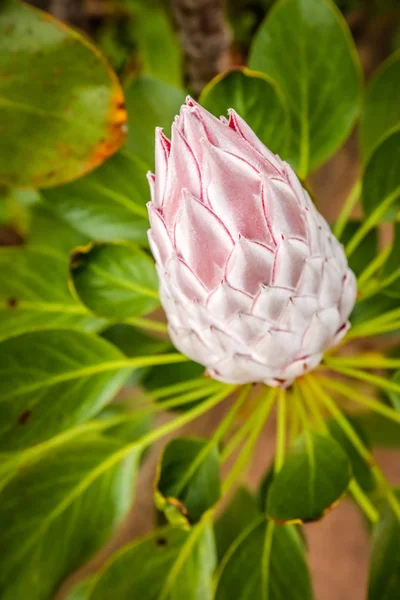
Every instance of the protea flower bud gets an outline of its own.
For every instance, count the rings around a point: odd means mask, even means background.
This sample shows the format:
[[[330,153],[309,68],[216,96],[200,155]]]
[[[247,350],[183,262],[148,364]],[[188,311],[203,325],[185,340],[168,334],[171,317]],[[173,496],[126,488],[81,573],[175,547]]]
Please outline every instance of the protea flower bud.
[[[189,97],[172,126],[172,140],[168,140],[159,128],[156,132],[156,175],[148,174],[153,200],[148,204],[151,226],[149,237],[159,274],[161,300],[167,316],[172,341],[181,352],[205,366],[210,376],[228,383],[264,382],[273,386],[287,386],[297,377],[317,367],[325,350],[338,342],[349,328],[348,317],[355,302],[356,284],[353,272],[349,269],[343,249],[303,188],[290,166],[266,148],[242,118],[233,110],[229,110],[229,119],[218,120]]]

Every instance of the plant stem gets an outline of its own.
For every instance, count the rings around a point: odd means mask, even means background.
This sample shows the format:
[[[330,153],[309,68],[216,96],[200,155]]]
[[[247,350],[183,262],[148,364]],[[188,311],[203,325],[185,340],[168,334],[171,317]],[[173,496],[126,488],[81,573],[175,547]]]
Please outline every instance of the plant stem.
[[[231,471],[222,484],[221,495],[224,496],[238,480],[239,476],[246,467],[251,457],[256,443],[263,429],[274,404],[276,395],[276,388],[269,388],[266,394],[266,398],[260,399],[262,403],[259,411],[257,411],[257,416],[259,417],[243,447]]]
[[[325,434],[329,434],[329,431],[324,419],[314,398],[312,395],[312,391],[307,384],[307,376],[299,385],[299,389],[309,409],[312,413],[317,424],[318,429]]]
[[[400,186],[399,186],[380,203],[359,228],[346,246],[345,249],[347,257],[350,257],[371,229],[376,226],[387,211],[398,198],[400,195]]]
[[[344,204],[336,221],[333,231],[334,235],[339,239],[343,233],[352,211],[360,197],[361,189],[361,181],[357,180],[353,186]]]
[[[389,369],[400,369],[400,359],[394,359],[385,357],[382,353],[368,353],[355,356],[337,356],[329,358],[325,361],[326,366],[336,365],[346,367],[356,367],[368,369],[378,369],[382,368]]]
[[[379,268],[385,263],[387,258],[391,250],[390,246],[381,251],[362,272],[358,278],[358,289],[361,290],[361,298],[364,298],[365,296],[362,289]]]
[[[183,381],[150,391],[144,395],[146,398],[157,399],[161,399],[181,392],[185,392],[190,389],[199,386],[205,386],[211,383],[216,383],[215,381],[207,378],[200,377],[200,378],[191,379],[186,381]]]
[[[115,361],[115,368],[122,368],[126,367],[139,368],[147,366],[170,364],[174,364],[182,362],[187,362],[191,360],[189,358],[179,353],[169,353],[171,354],[166,354],[147,356],[135,357],[123,359],[120,361]],[[113,363],[110,363],[111,368],[113,368]]]
[[[245,438],[249,431],[251,431],[258,421],[261,407],[259,409],[254,411],[253,415],[248,419],[245,422],[231,438],[223,449],[221,453],[221,463],[224,463]]]
[[[362,441],[348,420],[329,395],[325,393],[313,376],[309,374],[308,379],[310,387],[332,415],[360,455],[370,467],[375,479],[377,483],[385,493],[390,504],[399,521],[400,521],[400,504],[391,486],[377,464],[372,454]]]
[[[172,399],[161,402],[151,404],[146,406],[136,408],[131,414],[133,415],[166,411],[172,408],[189,404],[213,393],[223,389],[223,384],[214,381],[214,384],[205,385],[199,389],[190,390],[187,393],[180,396],[173,397]]]
[[[349,377],[365,381],[386,391],[400,392],[400,384],[395,382],[376,375],[374,375],[364,371],[356,369],[341,367],[336,365],[329,362],[327,366],[334,371],[341,373]]]
[[[277,428],[276,451],[274,467],[274,472],[277,473],[281,470],[284,462],[285,452],[285,445],[286,423],[286,392],[284,389],[280,389],[279,392],[278,402],[277,421]]]
[[[131,317],[131,318],[124,320],[123,323],[126,324],[141,328],[158,332],[163,333],[168,333],[168,328],[167,324],[162,322],[156,321],[150,319],[139,317]]]
[[[366,516],[372,523],[376,523],[380,519],[379,513],[369,498],[362,489],[354,477],[349,485],[349,489],[354,499],[363,511]]]
[[[215,431],[212,437],[199,453],[188,469],[183,475],[177,484],[174,494],[177,498],[182,491],[212,450],[218,445],[229,429],[237,415],[238,412],[248,397],[251,389],[251,385],[246,385],[243,388],[236,401],[233,405],[230,410],[221,422]]]
[[[383,323],[374,327],[373,326],[361,325],[350,330],[345,339],[347,340],[355,338],[377,336],[386,333],[392,332],[400,329],[400,320],[391,322]]]
[[[295,394],[291,393],[288,396],[288,400],[290,399],[291,403],[290,408],[290,417],[289,440],[289,444],[292,445],[298,434],[300,424],[299,409],[297,405],[297,401]]]
[[[320,376],[318,379],[324,388],[328,388],[341,394],[353,401],[383,416],[392,421],[400,424],[400,413],[396,411],[392,408],[384,404],[357,391],[341,382]]]

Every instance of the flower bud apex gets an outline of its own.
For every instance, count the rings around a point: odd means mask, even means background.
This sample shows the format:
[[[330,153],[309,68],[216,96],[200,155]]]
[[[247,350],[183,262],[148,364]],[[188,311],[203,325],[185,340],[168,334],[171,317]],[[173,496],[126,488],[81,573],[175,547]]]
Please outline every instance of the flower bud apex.
[[[342,246],[333,235],[289,165],[267,149],[241,117],[230,109],[228,119],[218,120],[189,97],[172,126],[171,142],[159,128],[156,132],[156,175],[149,174],[152,199],[148,206],[151,226],[149,238],[159,275],[161,300],[167,316],[172,341],[180,351],[205,367],[213,378],[230,383],[262,382],[274,386],[287,386],[296,378],[315,368],[319,363],[325,350],[339,341],[349,328],[348,317],[354,305],[356,294],[356,279],[348,266]]]

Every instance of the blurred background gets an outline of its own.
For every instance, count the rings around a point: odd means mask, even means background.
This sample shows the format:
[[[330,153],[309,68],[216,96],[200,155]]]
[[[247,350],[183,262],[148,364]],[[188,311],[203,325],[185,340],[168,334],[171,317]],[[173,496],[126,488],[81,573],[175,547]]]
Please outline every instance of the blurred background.
[[[275,2],[268,0],[30,0],[31,4],[48,11],[61,20],[85,32],[100,47],[121,79],[143,73],[149,74],[178,87],[185,87],[195,98],[213,77],[227,69],[245,64],[253,35]],[[368,555],[368,538],[360,512],[349,501],[344,501],[321,522],[305,527],[310,550],[311,571],[318,600],[364,600],[366,596],[366,578]],[[387,56],[400,47],[400,0],[338,0],[336,4],[348,22],[357,47],[366,80]],[[319,209],[329,221],[334,219],[359,173],[357,142],[354,133],[342,149],[310,178],[310,185],[319,201]],[[146,532],[153,526],[154,513],[152,495],[152,485],[158,450],[157,446],[147,461],[139,482],[137,499],[129,518],[117,536],[98,557],[72,579],[77,579],[100,564],[110,552],[130,539]],[[274,424],[269,420],[270,425],[259,445],[249,476],[249,486],[255,489],[274,453]],[[12,219],[0,219],[0,245],[17,245],[23,242],[23,230],[14,227]],[[381,449],[377,451],[378,458],[390,479],[400,485],[400,465],[393,451]],[[189,431],[205,435],[211,431],[221,416],[219,408],[197,422]],[[63,589],[58,597],[63,598]]]

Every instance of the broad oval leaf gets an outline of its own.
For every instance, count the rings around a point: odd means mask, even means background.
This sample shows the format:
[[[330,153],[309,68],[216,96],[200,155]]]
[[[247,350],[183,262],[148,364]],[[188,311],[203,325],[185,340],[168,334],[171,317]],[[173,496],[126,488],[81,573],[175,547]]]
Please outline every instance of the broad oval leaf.
[[[239,536],[231,546],[222,563],[216,587],[215,600],[246,600],[250,597],[256,599],[268,598],[268,600],[313,600],[313,595],[310,578],[305,557],[304,546],[295,527],[291,526],[277,526],[271,521],[266,520],[262,515]]]
[[[288,110],[284,96],[274,80],[263,73],[252,71],[245,68],[230,71],[217,76],[206,86],[200,97],[200,101],[203,106],[217,117],[226,116],[227,108],[233,108],[249,124],[260,139],[269,149],[283,157],[286,156],[290,134],[290,124]]]
[[[43,246],[50,248],[54,251],[58,251],[66,257],[74,247],[90,242],[89,238],[78,231],[59,216],[53,209],[50,203],[41,201],[30,210],[30,223],[29,232],[26,242],[28,246]]]
[[[13,600],[25,598],[32,600],[47,600],[52,597],[62,580],[71,572],[76,569],[103,545],[125,516],[131,504],[140,455],[138,450],[133,451],[123,460],[113,460],[124,446],[124,441],[113,435],[86,433],[62,443],[53,440],[45,452],[34,458],[27,457],[26,462],[3,490],[0,505],[0,551],[2,558],[2,569],[0,575],[0,595],[3,600]],[[132,429],[131,442],[143,433],[143,427],[139,424],[138,430]],[[44,556],[47,566],[43,570]]]
[[[362,186],[362,204],[364,212],[368,217],[374,210],[380,208],[381,211],[380,220],[387,219],[395,220],[400,202],[400,127],[387,135],[375,149],[370,158],[365,168]]]
[[[153,260],[143,251],[137,247],[126,244],[96,243],[87,246],[75,249],[72,255],[71,264],[71,274],[74,287],[81,301],[94,312],[102,316],[122,320],[148,313],[156,309],[160,304],[158,292],[158,279]]]
[[[380,520],[374,527],[372,542],[372,551],[370,561],[370,567],[368,591],[368,600],[397,600],[400,596],[400,523],[398,518],[388,505],[383,512]],[[400,492],[397,490],[397,497],[400,501]]]
[[[375,490],[375,481],[370,467],[361,456],[335,419],[331,419],[327,423],[330,435],[338,442],[350,460],[353,474],[355,479],[363,490],[369,494]],[[370,442],[363,428],[355,418],[346,415],[346,417],[362,442],[366,448],[370,448]]]
[[[123,94],[116,77],[98,50],[85,38],[48,14],[32,8],[24,3],[13,0],[6,0],[0,4],[0,183],[11,186],[47,187],[70,181],[93,169],[121,147],[125,137],[126,117]]]
[[[231,545],[242,533],[250,525],[262,514],[257,504],[255,496],[246,488],[241,486],[235,492],[228,505],[215,524],[215,534],[217,553],[219,561],[221,561]]]
[[[198,524],[199,529],[186,532],[179,528],[167,527],[154,531],[150,535],[127,546],[108,562],[95,580],[94,586],[86,600],[108,600],[113,597],[122,600],[131,600],[136,597],[148,600],[169,600],[174,599],[197,600],[212,600],[212,574],[215,567],[215,552],[212,528],[208,525],[205,529]]]
[[[291,119],[291,147],[288,158],[301,178],[328,159],[343,142],[349,134],[359,111],[361,91],[361,73],[354,44],[347,26],[341,14],[330,0],[279,0],[269,12],[255,37],[251,51],[249,64],[251,68],[268,73],[278,84],[287,98]]]
[[[400,50],[392,55],[381,65],[368,85],[365,97],[363,109],[360,120],[360,141],[361,151],[364,162],[368,159],[375,147],[384,136],[394,127],[400,124],[400,104],[398,100],[400,93]]]
[[[198,438],[178,438],[168,443],[163,453],[159,467],[157,479],[157,489],[155,497],[157,507],[164,512],[171,523],[180,524],[184,526],[188,523],[194,523],[200,520],[203,514],[217,502],[220,496],[219,456],[217,448],[206,440]]]
[[[90,315],[85,307],[72,297],[67,285],[68,277],[68,262],[67,257],[49,248],[33,247],[29,248],[0,248],[0,340],[33,330],[60,327],[73,327],[91,331],[95,330],[102,326],[104,321]]]
[[[328,510],[332,508],[346,491],[352,475],[349,459],[338,443],[332,439],[315,433],[307,433],[297,439],[288,453],[283,467],[274,478],[269,491],[267,503],[267,513],[270,518],[280,523],[299,521],[304,522],[313,521],[321,518]]]
[[[59,329],[30,332],[0,342],[0,449],[18,449],[47,439],[59,432],[86,421],[98,413],[113,397],[125,381],[130,371],[127,366],[125,357],[112,345],[97,336],[76,331]]]
[[[153,169],[154,166],[155,127],[163,127],[165,135],[169,135],[174,118],[179,112],[181,106],[185,100],[186,93],[182,90],[150,76],[141,76],[141,77],[129,79],[125,87],[125,94],[128,113],[129,130],[126,145],[128,150],[141,158]]]
[[[146,205],[150,195],[146,178],[148,166],[136,157],[123,150],[108,160],[92,173],[76,181],[57,188],[42,190],[42,194],[46,202],[51,203],[52,210],[76,230],[92,239],[104,241],[127,240],[147,245],[148,216]]]
[[[173,27],[170,16],[165,9],[165,8],[159,5],[140,3],[137,8],[135,16],[135,21],[140,67],[141,72],[159,79],[170,85],[180,86],[182,83],[182,58],[181,47]]]

